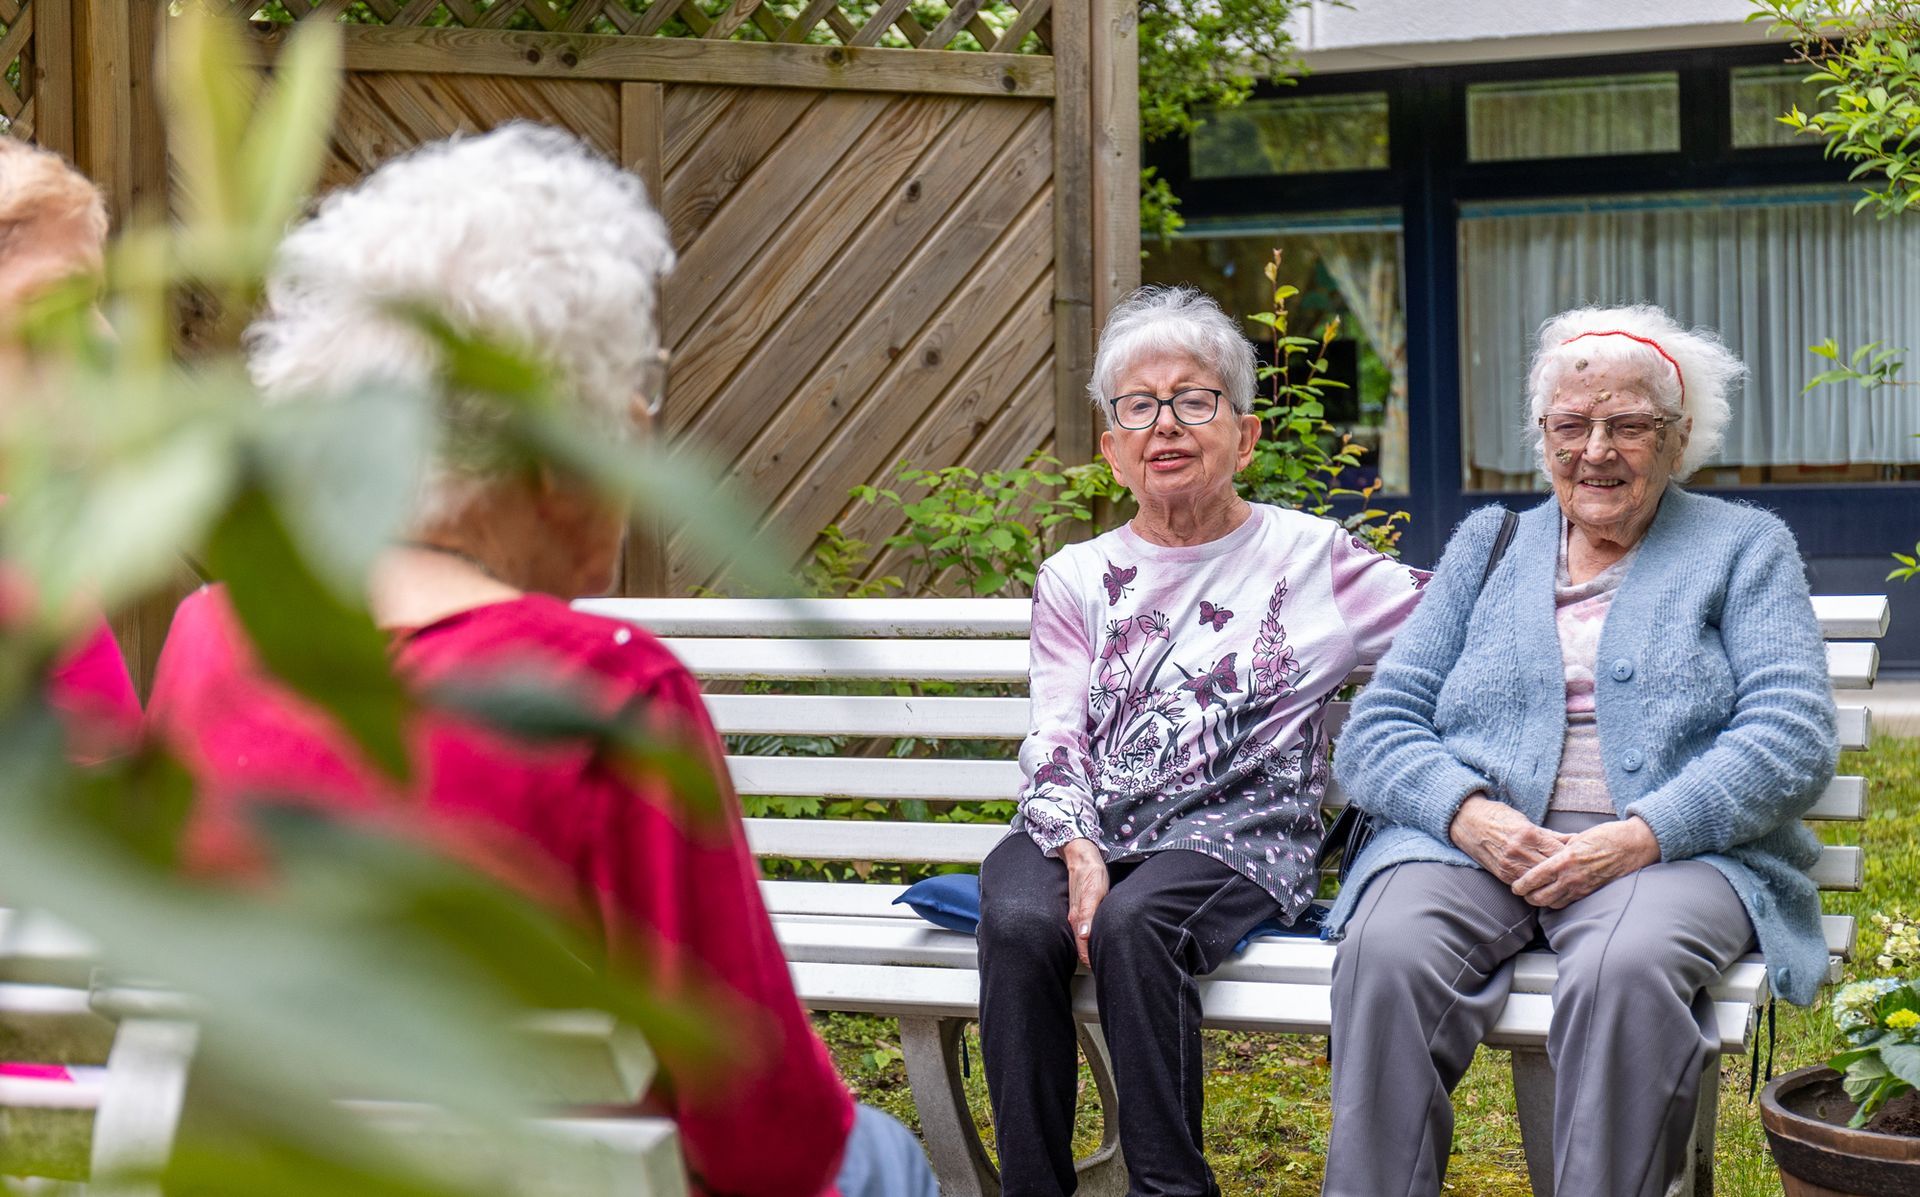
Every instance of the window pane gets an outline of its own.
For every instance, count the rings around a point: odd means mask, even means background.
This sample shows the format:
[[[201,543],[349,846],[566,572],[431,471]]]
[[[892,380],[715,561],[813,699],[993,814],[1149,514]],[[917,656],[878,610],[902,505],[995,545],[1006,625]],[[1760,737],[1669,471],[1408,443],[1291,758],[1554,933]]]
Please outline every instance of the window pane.
[[[1658,303],[1684,325],[1714,328],[1747,365],[1750,378],[1730,399],[1733,410],[1723,449],[1696,478],[1703,484],[1865,481],[1920,477],[1920,406],[1906,387],[1821,386],[1803,393],[1806,381],[1829,364],[1806,349],[1831,336],[1848,349],[1870,342],[1920,348],[1920,222],[1853,216],[1854,189],[1817,190],[1694,193],[1466,206],[1460,222],[1464,476],[1469,489],[1533,489],[1541,485],[1525,416],[1525,381],[1535,333],[1547,316],[1583,304]]]
[[[1262,273],[1276,247],[1283,252],[1280,282],[1300,288],[1289,308],[1293,333],[1317,336],[1331,318],[1341,319],[1340,337],[1328,348],[1329,375],[1349,387],[1328,389],[1325,398],[1328,420],[1367,450],[1362,466],[1339,484],[1357,488],[1379,477],[1384,493],[1405,494],[1408,488],[1406,326],[1403,302],[1401,232],[1398,213],[1348,213],[1320,218],[1242,221],[1190,221],[1180,235],[1163,242],[1149,242],[1143,272],[1144,282],[1192,285],[1217,299],[1227,312],[1243,318],[1268,309],[1272,289]],[[1267,364],[1273,359],[1271,330],[1248,319],[1243,327]]]
[[[1821,105],[1819,98],[1821,84],[1801,82],[1812,68],[1800,65],[1734,68],[1731,77],[1732,143],[1735,148],[1770,147],[1788,145],[1819,145],[1818,139],[1781,123],[1777,118],[1796,105],[1804,112],[1815,112]]]
[[[1469,158],[1484,161],[1673,152],[1680,148],[1678,75],[1670,72],[1587,78],[1569,81],[1547,80],[1468,86]]]
[[[1209,115],[1190,138],[1190,171],[1193,178],[1208,178],[1376,169],[1388,167],[1388,110],[1385,92],[1350,95],[1257,99]]]

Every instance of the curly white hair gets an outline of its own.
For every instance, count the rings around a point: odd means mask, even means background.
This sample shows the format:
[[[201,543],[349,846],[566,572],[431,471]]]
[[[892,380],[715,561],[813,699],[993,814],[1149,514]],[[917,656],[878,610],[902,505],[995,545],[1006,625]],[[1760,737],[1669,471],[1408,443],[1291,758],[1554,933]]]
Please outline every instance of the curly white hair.
[[[1746,375],[1747,367],[1709,328],[1687,329],[1658,306],[1644,304],[1618,307],[1587,307],[1559,313],[1542,323],[1529,373],[1528,433],[1546,472],[1544,450],[1537,421],[1566,377],[1583,361],[1624,369],[1643,382],[1651,399],[1665,412],[1692,420],[1688,440],[1675,472],[1677,479],[1686,479],[1720,450],[1731,415],[1730,395]]]
[[[353,187],[335,192],[284,239],[266,285],[267,308],[247,333],[250,371],[267,401],[342,393],[372,383],[435,387],[441,356],[432,341],[392,310],[398,302],[423,304],[466,333],[498,339],[542,360],[593,422],[615,436],[631,435],[629,404],[660,353],[656,311],[660,280],[675,262],[667,230],[640,181],[562,130],[517,121],[488,133],[434,142],[383,165]],[[430,477],[417,516],[424,523],[449,515],[481,479],[443,459]],[[450,442],[459,443],[461,421],[483,421],[480,406],[450,394]]]
[[[1256,384],[1255,349],[1236,323],[1212,297],[1188,286],[1147,286],[1136,289],[1112,310],[1102,330],[1089,385],[1089,397],[1112,427],[1113,415],[1109,401],[1114,397],[1120,374],[1145,359],[1166,356],[1186,357],[1220,378],[1225,396],[1237,413],[1250,413]]]

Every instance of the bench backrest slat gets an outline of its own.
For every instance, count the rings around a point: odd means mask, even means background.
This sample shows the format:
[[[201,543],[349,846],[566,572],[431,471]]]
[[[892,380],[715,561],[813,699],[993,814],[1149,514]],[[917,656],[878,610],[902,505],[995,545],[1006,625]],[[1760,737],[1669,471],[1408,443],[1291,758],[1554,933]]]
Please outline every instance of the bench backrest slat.
[[[1030,602],[1025,599],[862,598],[858,599],[722,599],[599,598],[578,600],[574,605],[579,609],[641,624],[661,637],[717,637],[788,638],[792,637],[981,639],[1026,638],[1030,625]],[[1812,601],[1825,638],[1834,640],[1879,639],[1887,633],[1891,606],[1885,595],[1818,595]]]
[[[934,739],[1017,740],[1024,738],[1029,723],[1028,701],[1023,697],[962,697],[898,695],[851,696],[780,694],[708,694],[706,706],[718,730],[728,735],[779,735],[897,737]],[[1867,706],[1843,701],[1839,708],[1839,736],[1843,750],[1862,751],[1871,745],[1871,719]],[[1337,736],[1349,713],[1349,703],[1335,701],[1326,708],[1324,727],[1329,736]]]

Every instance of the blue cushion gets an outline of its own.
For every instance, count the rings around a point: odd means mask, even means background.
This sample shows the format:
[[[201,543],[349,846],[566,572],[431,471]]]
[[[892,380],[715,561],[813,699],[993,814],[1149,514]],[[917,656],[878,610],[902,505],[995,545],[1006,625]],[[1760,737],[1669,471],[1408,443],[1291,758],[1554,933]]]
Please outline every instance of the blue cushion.
[[[980,916],[979,880],[976,874],[954,873],[928,878],[908,888],[893,903],[907,905],[924,919],[943,928],[969,934],[976,934]],[[1253,939],[1270,936],[1318,937],[1328,908],[1322,903],[1311,904],[1290,926],[1276,918],[1259,923],[1235,946],[1235,955],[1244,950]]]
[[[916,883],[895,899],[893,904],[906,904],[919,916],[938,926],[967,934],[976,934],[980,916],[980,899],[979,880],[977,874],[955,873],[935,876]]]

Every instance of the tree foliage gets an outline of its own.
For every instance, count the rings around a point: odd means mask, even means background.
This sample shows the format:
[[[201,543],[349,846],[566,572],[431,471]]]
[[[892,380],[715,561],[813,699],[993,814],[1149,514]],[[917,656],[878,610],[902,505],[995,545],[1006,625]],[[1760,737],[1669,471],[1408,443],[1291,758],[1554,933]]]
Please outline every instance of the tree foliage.
[[[1855,163],[1849,177],[1867,184],[1854,211],[1873,210],[1880,219],[1905,215],[1920,202],[1920,4],[1912,0],[1755,0],[1758,10],[1747,19],[1768,22],[1770,34],[1790,39],[1796,59],[1810,69],[1806,82],[1819,85],[1820,107],[1808,114],[1796,105],[1779,120],[1801,132],[1824,139],[1826,155]],[[1812,376],[1806,387],[1850,382],[1866,388],[1915,385],[1901,376],[1908,350],[1872,342],[1845,351],[1830,337],[1808,351],[1834,364]],[[1887,580],[1910,580],[1920,572],[1913,557],[1895,552],[1896,565]]]
[[[1139,0],[1139,37],[1140,131],[1143,142],[1190,135],[1209,109],[1231,108],[1244,102],[1260,82],[1284,82],[1301,68],[1288,23],[1303,0]],[[1143,177],[1141,226],[1145,235],[1164,237],[1180,229],[1179,197],[1149,169]]]
[[[1778,119],[1792,128],[1823,138],[1827,155],[1855,163],[1850,177],[1869,182],[1857,209],[1873,208],[1883,217],[1901,214],[1920,201],[1920,5],[1910,0],[1756,0],[1760,10],[1748,19],[1769,22],[1769,32],[1790,38],[1797,59],[1809,68],[1808,83],[1820,85],[1821,106],[1809,114],[1796,106]]]

